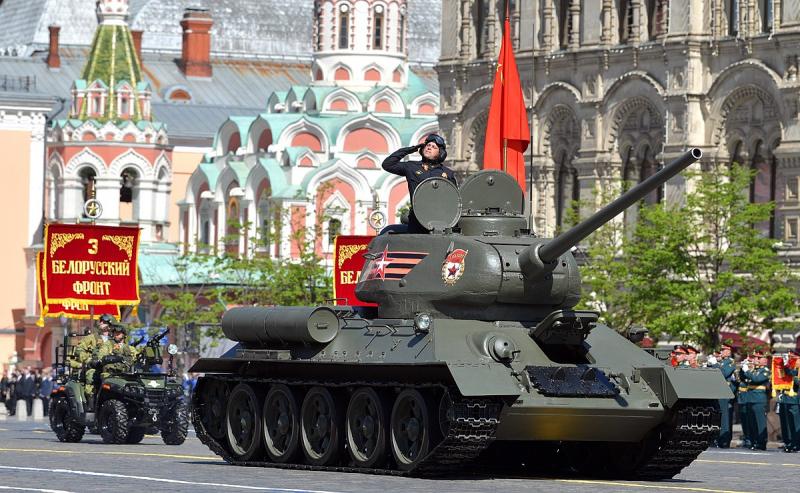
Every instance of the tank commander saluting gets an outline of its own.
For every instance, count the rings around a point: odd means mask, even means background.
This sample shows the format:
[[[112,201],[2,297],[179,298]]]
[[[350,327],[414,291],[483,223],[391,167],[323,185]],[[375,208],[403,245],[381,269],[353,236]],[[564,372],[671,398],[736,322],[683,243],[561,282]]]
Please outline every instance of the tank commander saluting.
[[[437,134],[429,134],[423,144],[401,148],[389,155],[382,163],[383,169],[391,173],[406,177],[410,197],[411,199],[418,184],[428,178],[437,177],[445,178],[457,186],[457,184],[453,170],[443,165],[447,155],[445,140]],[[414,234],[424,234],[429,232],[419,223],[412,208],[409,213],[407,230],[400,225],[392,225],[384,229],[381,233],[389,231],[396,232],[406,232]],[[400,161],[406,156],[416,151],[422,156],[422,161]]]

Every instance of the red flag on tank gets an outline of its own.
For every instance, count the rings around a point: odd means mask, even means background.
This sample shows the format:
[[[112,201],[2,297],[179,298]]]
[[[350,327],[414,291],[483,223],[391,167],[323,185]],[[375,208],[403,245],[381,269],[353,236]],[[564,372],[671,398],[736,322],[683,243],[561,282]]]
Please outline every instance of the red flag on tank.
[[[504,31],[493,88],[485,138],[483,169],[499,169],[507,172],[516,179],[523,191],[526,189],[524,153],[530,142],[530,132],[523,94],[512,45],[508,15],[506,14],[504,25]]]

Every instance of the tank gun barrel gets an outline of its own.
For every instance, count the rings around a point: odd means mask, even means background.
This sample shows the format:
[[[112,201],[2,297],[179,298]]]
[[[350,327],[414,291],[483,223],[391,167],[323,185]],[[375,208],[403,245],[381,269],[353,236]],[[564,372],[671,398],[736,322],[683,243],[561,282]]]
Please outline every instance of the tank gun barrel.
[[[543,266],[552,262],[562,255],[579,242],[623,211],[653,191],[703,156],[700,148],[692,148],[657,172],[632,188],[585,220],[581,222],[549,242],[528,247],[519,254],[520,265],[526,277],[535,277],[548,269]]]

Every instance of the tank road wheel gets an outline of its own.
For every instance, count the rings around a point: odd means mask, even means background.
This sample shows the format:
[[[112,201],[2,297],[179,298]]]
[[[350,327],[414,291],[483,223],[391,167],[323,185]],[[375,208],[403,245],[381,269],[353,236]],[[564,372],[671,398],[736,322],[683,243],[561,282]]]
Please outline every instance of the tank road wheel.
[[[261,441],[261,400],[250,385],[242,383],[233,388],[228,401],[226,423],[228,444],[233,454],[238,458],[245,461],[253,458],[260,449]]]
[[[430,425],[429,410],[424,398],[420,392],[414,389],[406,389],[397,396],[391,413],[391,443],[392,453],[400,470],[410,470],[416,467],[425,457],[428,453],[430,444]]]
[[[332,465],[338,457],[341,446],[341,413],[331,392],[324,388],[319,386],[310,388],[304,399],[301,409],[301,440],[303,452],[309,464],[318,466],[323,465]]]
[[[346,427],[347,443],[352,460],[357,467],[373,467],[384,459],[386,452],[386,414],[381,397],[372,388],[364,387],[357,390],[351,397],[346,413]]]
[[[80,441],[84,435],[85,427],[76,422],[70,412],[68,401],[64,397],[51,400],[48,413],[51,427],[60,442],[69,442],[74,443]]]
[[[127,444],[136,444],[140,443],[143,439],[146,433],[146,428],[140,427],[130,428],[126,441]]]
[[[300,425],[300,414],[296,399],[290,388],[282,384],[276,384],[271,387],[265,398],[262,419],[263,436],[268,456],[273,462],[280,463],[290,462],[296,454],[299,445]]]
[[[172,409],[162,425],[161,430],[162,441],[167,445],[179,445],[183,444],[187,436],[189,423],[188,410],[185,403],[179,401]]]
[[[104,443],[117,444],[125,444],[129,434],[127,409],[121,401],[114,399],[109,399],[102,404],[99,415],[99,428],[100,434]]]
[[[226,428],[225,421],[226,406],[228,399],[228,394],[226,386],[224,382],[208,378],[210,379],[203,381],[204,385],[200,391],[199,399],[200,403],[196,412],[200,412],[200,419],[206,430],[212,437],[218,440],[224,440]]]

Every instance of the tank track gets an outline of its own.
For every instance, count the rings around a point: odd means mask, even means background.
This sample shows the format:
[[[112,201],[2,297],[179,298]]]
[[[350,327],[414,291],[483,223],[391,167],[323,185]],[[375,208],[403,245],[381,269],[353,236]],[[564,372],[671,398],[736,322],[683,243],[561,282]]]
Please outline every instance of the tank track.
[[[198,439],[217,455],[230,464],[242,466],[363,473],[402,476],[423,476],[427,477],[447,475],[464,471],[470,462],[478,457],[494,440],[503,403],[499,398],[467,398],[460,396],[455,389],[438,383],[414,384],[417,389],[431,388],[435,387],[450,394],[452,401],[449,430],[447,434],[414,469],[406,471],[387,468],[365,468],[342,465],[330,466],[317,466],[301,463],[280,464],[263,460],[257,461],[239,461],[220,443],[206,431],[198,412],[199,392],[195,392],[192,399],[192,422]],[[321,385],[330,388],[339,388],[369,386],[376,388],[407,387],[406,383],[355,381],[349,382],[291,381],[275,379],[249,378],[225,375],[204,376],[233,384],[241,383],[301,385],[306,386]]]
[[[678,403],[678,407],[674,415],[673,428],[662,431],[656,452],[634,472],[634,477],[638,479],[654,480],[671,479],[694,461],[701,453],[707,449],[711,441],[719,434],[721,414],[714,404],[701,404],[691,405]]]

